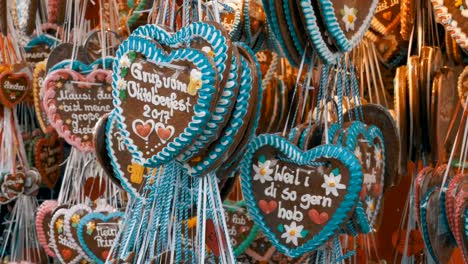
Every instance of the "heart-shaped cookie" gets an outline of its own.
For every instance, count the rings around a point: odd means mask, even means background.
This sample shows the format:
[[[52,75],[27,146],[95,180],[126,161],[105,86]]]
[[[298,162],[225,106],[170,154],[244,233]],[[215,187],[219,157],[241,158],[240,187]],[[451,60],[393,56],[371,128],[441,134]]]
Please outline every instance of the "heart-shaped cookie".
[[[94,261],[99,264],[104,264],[110,255],[109,256],[110,251],[114,244],[114,241],[118,235],[121,223],[124,213],[118,212],[112,213],[92,213],[88,214],[82,218],[78,226],[78,236],[80,244],[88,256]]]
[[[185,150],[179,158],[181,161],[186,161],[198,154],[217,138],[229,120],[239,88],[240,76],[240,59],[236,48],[232,44],[226,31],[216,23],[192,23],[171,35],[163,29],[155,25],[147,25],[138,29],[132,35],[137,35],[148,36],[152,38],[164,47],[171,50],[188,47],[200,50],[213,58],[216,68],[219,83],[218,90],[219,95],[215,107],[211,110],[212,114],[203,131],[190,147]],[[172,132],[166,129],[165,134],[169,136]]]
[[[117,126],[125,139],[128,149],[137,163],[153,167],[170,160],[179,155],[186,147],[190,146],[195,138],[203,131],[204,125],[210,118],[210,111],[216,102],[216,71],[211,59],[204,53],[194,49],[188,48],[177,49],[166,55],[165,51],[149,40],[138,37],[130,36],[119,48],[114,65],[113,86],[113,93]],[[156,123],[163,123],[165,128],[172,125],[174,132],[170,139],[164,143],[154,130]]]
[[[43,138],[38,139],[35,143],[34,148],[35,157],[34,158],[34,163],[36,167],[41,175],[42,181],[49,189],[53,189],[61,173],[61,169],[60,165],[63,161],[63,142],[59,139],[57,134],[54,131],[52,134],[48,134]]]
[[[256,224],[260,226],[263,232],[281,252],[292,257],[297,257],[314,250],[339,231],[341,227],[350,216],[358,199],[362,184],[362,169],[356,157],[344,147],[332,145],[321,145],[307,152],[303,152],[283,138],[275,135],[261,135],[253,140],[249,145],[241,164],[242,189],[250,213]],[[264,213],[259,206],[260,200],[275,200],[279,204],[274,212]],[[323,211],[329,216],[327,223],[317,224],[309,216],[311,210],[316,210],[321,216]]]
[[[17,72],[17,73],[9,71],[5,71],[0,73],[0,102],[5,106],[9,108],[13,108],[23,100],[27,95],[30,88],[30,78],[26,73],[22,72]]]
[[[434,12],[438,19],[450,34],[453,39],[459,44],[462,49],[468,49],[468,24],[467,20],[468,16],[468,2],[463,0],[455,1],[431,0],[434,8]]]
[[[64,219],[64,231],[67,237],[79,254],[85,257],[88,261],[91,260],[85,253],[79,243],[79,241],[77,229],[80,222],[82,218],[88,214],[93,212],[92,208],[84,204],[78,204],[69,208],[65,214]]]
[[[89,198],[92,200],[90,201],[95,201],[105,193],[107,186],[106,180],[102,177],[90,177],[86,179],[84,189],[84,195]]]
[[[92,140],[94,125],[102,115],[112,110],[111,81],[111,76],[112,72],[108,70],[97,69],[85,76],[75,71],[68,69],[59,69],[49,73],[44,82],[44,93],[43,104],[51,124],[60,136],[64,138],[68,143],[82,151],[94,151]]]
[[[320,12],[324,22],[325,22],[327,32],[336,43],[340,50],[347,52],[352,50],[360,41],[369,27],[379,1],[377,0],[356,0],[352,1],[340,0],[318,0],[321,12]]]
[[[61,208],[54,212],[48,228],[50,228],[45,232],[51,232],[51,238],[50,248],[54,251],[56,256],[61,263],[68,263],[72,264],[79,263],[84,260],[84,256],[81,255],[75,245],[68,237],[65,232],[64,225],[65,215],[67,214],[68,208]]]
[[[52,214],[57,207],[58,203],[54,200],[45,200],[39,207],[37,211],[35,225],[36,223],[36,229],[38,237],[38,241],[49,257],[55,257],[55,253],[50,246],[51,238],[51,233],[48,227],[50,222],[52,218]]]
[[[366,217],[365,219],[357,219],[360,224],[362,230],[365,234],[369,231],[369,227],[372,227],[380,211],[380,206],[383,194],[384,178],[386,167],[386,151],[382,132],[376,126],[366,126],[363,122],[355,121],[350,124],[344,124],[350,126],[341,132],[337,143],[345,146],[354,153],[361,165],[363,172],[363,188],[360,195],[363,209]],[[338,136],[329,132],[329,142],[333,142],[331,138]]]
[[[188,173],[193,176],[200,176],[216,169],[232,154],[242,139],[246,130],[249,126],[249,120],[251,115],[256,113],[256,103],[261,95],[261,86],[259,86],[259,76],[257,70],[258,61],[247,51],[242,47],[238,47],[241,54],[242,70],[239,94],[230,120],[227,125],[222,131],[219,139],[212,143],[206,150],[185,165],[189,168]]]
[[[243,201],[235,203],[231,203],[228,201],[224,203],[224,208],[226,223],[231,242],[233,246],[235,257],[243,253],[255,239],[257,236],[258,228],[248,215],[245,208],[245,204]]]

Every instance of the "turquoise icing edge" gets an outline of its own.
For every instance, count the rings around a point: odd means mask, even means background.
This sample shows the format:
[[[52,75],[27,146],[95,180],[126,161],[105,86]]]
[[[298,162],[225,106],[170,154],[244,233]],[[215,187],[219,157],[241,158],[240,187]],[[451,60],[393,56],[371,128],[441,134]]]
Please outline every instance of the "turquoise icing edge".
[[[334,9],[333,4],[330,0],[319,0],[319,4],[321,5],[321,9],[323,14],[324,21],[327,26],[328,31],[335,40],[339,48],[344,52],[348,52],[352,50],[361,40],[369,27],[379,1],[377,0],[373,0],[368,13],[361,26],[358,30],[349,41],[340,26]]]
[[[83,227],[86,228],[86,223],[93,219],[98,219],[103,221],[107,221],[113,218],[115,218],[120,217],[120,218],[124,217],[124,213],[120,212],[116,212],[105,215],[101,213],[94,212],[94,213],[87,214],[86,216],[81,219],[78,225],[77,230],[79,242],[86,254],[98,264],[102,264],[106,263],[102,261],[96,256],[94,254],[89,248],[86,243],[81,231],[82,231]]]
[[[233,143],[233,139],[236,132],[247,120],[244,120],[247,113],[251,89],[255,89],[251,85],[252,80],[251,75],[251,71],[247,64],[247,61],[241,55],[242,66],[241,85],[238,98],[237,98],[230,121],[227,125],[225,130],[220,137],[220,139],[205,158],[194,166],[192,167],[185,163],[184,169],[188,167],[188,174],[192,176],[200,176],[209,169],[226,151]]]
[[[332,236],[338,232],[341,226],[346,220],[347,215],[354,206],[358,199],[362,184],[362,172],[361,167],[356,157],[344,147],[332,145],[321,145],[307,152],[303,152],[283,138],[273,135],[264,134],[257,137],[250,143],[241,163],[241,177],[242,189],[250,214],[255,222],[272,243],[276,247],[285,254],[292,257],[297,257],[311,251],[315,250],[322,245]],[[350,180],[344,200],[337,209],[335,213],[324,227],[315,237],[298,247],[292,248],[282,244],[276,236],[265,223],[252,190],[252,180],[250,176],[250,172],[252,165],[252,159],[256,151],[266,145],[274,146],[283,153],[290,160],[295,160],[298,165],[306,165],[313,164],[315,159],[319,157],[337,158],[347,165],[350,172]]]
[[[202,73],[202,86],[198,91],[198,99],[196,104],[194,104],[194,116],[186,129],[182,133],[159,152],[148,159],[144,159],[142,154],[134,144],[127,129],[121,106],[122,103],[119,97],[119,90],[117,86],[117,82],[120,77],[119,61],[116,59],[113,67],[112,84],[113,89],[112,93],[114,98],[113,100],[115,108],[114,111],[118,123],[117,127],[122,133],[128,146],[128,148],[136,162],[149,167],[155,167],[171,160],[176,156],[187,146],[191,143],[194,138],[202,132],[202,124],[206,123],[210,117],[209,109],[215,92],[215,70],[211,66],[209,61],[202,52],[191,49],[179,49],[166,56],[163,51],[158,48],[150,41],[146,39],[134,36],[131,36],[121,44],[116,54],[117,59],[131,51],[143,54],[143,55],[154,63],[170,61],[185,60],[191,61]]]
[[[421,218],[421,230],[424,242],[425,246],[426,244],[426,249],[434,262],[438,264],[439,264],[439,262],[432,247],[429,237],[428,228],[426,219],[427,213],[427,204],[429,200],[431,195],[435,192],[436,188],[437,187],[432,187],[424,196],[421,202],[420,209],[419,207]]]
[[[301,0],[300,5],[306,19],[306,27],[309,36],[316,50],[321,58],[328,64],[336,64],[339,58],[343,56],[343,54],[339,52],[334,53],[329,49],[324,40],[322,36],[319,28],[317,24],[317,18],[313,9],[312,5],[310,4],[310,0]]]

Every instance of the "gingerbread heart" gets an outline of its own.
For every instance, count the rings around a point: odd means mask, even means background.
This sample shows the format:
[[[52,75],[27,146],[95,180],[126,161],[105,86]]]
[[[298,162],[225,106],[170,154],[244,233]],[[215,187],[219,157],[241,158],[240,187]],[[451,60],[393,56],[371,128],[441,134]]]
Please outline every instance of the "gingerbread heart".
[[[80,244],[88,256],[94,261],[99,264],[104,264],[110,255],[109,256],[110,251],[119,232],[120,226],[123,219],[124,213],[117,212],[105,214],[101,213],[91,213],[82,218],[78,226],[78,236]]]
[[[233,246],[234,250],[234,254],[237,256],[243,253],[255,239],[258,232],[258,228],[251,219],[246,212],[245,204],[242,200],[241,202],[231,204],[230,202],[225,202],[224,210],[225,214],[226,223],[231,242]]]
[[[84,256],[87,260],[91,260],[85,253],[79,243],[78,226],[82,218],[89,214],[93,212],[92,208],[84,204],[78,204],[69,208],[65,214],[64,219],[64,231],[68,239],[74,246],[80,255]]]
[[[216,88],[217,83],[214,65],[206,54],[195,49],[185,48],[172,51],[168,54],[149,40],[132,36],[122,43],[117,52],[117,59],[114,65],[113,86],[113,93],[117,126],[125,139],[128,149],[136,162],[142,165],[153,167],[170,160],[179,155],[186,147],[190,146],[195,138],[202,133],[204,124],[210,119],[210,111],[216,102]],[[172,136],[167,140],[162,141],[159,134],[154,130],[156,123],[162,123],[164,128],[173,127]],[[169,136],[163,133],[163,137]]]
[[[261,135],[250,143],[241,163],[242,190],[250,213],[255,222],[278,250],[291,257],[301,256],[306,251],[312,251],[324,243],[332,236],[337,233],[353,212],[354,207],[358,200],[362,184],[362,169],[356,157],[344,147],[332,145],[322,145],[306,152],[302,151],[285,139],[275,135]],[[328,214],[329,218],[327,222],[318,224],[308,217],[308,212],[313,209]],[[277,210],[268,214],[264,213],[259,206],[260,200],[274,200],[278,203]]]
[[[81,255],[75,245],[68,237],[65,232],[64,226],[65,216],[67,214],[68,208],[61,208],[54,212],[51,220],[49,224],[47,232],[51,233],[51,238],[50,248],[54,251],[56,256],[61,263],[69,263],[74,264],[84,260],[84,256]]]
[[[379,2],[378,0],[361,0],[357,1],[335,0],[319,0],[320,12],[327,31],[329,35],[335,42],[340,50],[346,52],[351,51],[354,47],[358,45],[369,27]]]
[[[42,181],[49,189],[53,189],[57,181],[61,174],[61,169],[60,165],[63,161],[63,142],[59,139],[57,134],[55,133],[50,134],[43,138],[38,139],[35,143],[34,150],[35,156],[34,163],[36,167],[41,175]]]
[[[29,77],[26,73],[22,72],[15,73],[10,71],[5,71],[0,74],[0,102],[4,105],[9,108],[13,108],[22,101],[26,97],[28,93],[27,93],[30,88],[30,81]]]
[[[459,44],[462,49],[468,49],[468,25],[467,21],[468,15],[468,1],[457,1],[431,0],[434,8],[434,13],[438,18],[441,23],[445,27],[447,31],[455,41]]]
[[[192,23],[171,35],[162,28],[156,25],[146,25],[136,30],[132,35],[136,35],[150,37],[168,49],[172,50],[187,47],[200,50],[213,59],[216,67],[216,74],[218,81],[218,92],[219,96],[215,106],[212,110],[212,114],[201,134],[196,139],[192,145],[183,152],[179,159],[185,161],[193,157],[213,142],[227,123],[232,110],[234,106],[236,97],[238,93],[238,88],[240,73],[239,55],[230,40],[226,31],[216,23]],[[170,130],[165,133],[170,136]]]
[[[55,253],[50,246],[51,240],[52,235],[49,229],[49,224],[52,218],[52,213],[54,212],[58,205],[57,201],[53,200],[45,200],[37,210],[35,225],[36,223],[36,229],[38,237],[38,241],[39,243],[45,251],[47,255],[51,257],[55,257]]]
[[[355,121],[350,124],[344,124],[349,126],[342,133],[337,143],[346,146],[358,159],[363,170],[363,189],[361,193],[361,197],[362,207],[365,213],[365,219],[361,218],[357,214],[356,217],[363,232],[366,233],[370,231],[369,227],[372,227],[380,211],[380,206],[383,194],[383,190],[386,160],[384,139],[381,131],[375,126],[366,126],[363,122]],[[338,135],[329,132],[329,142],[332,142],[332,138]]]
[[[236,101],[231,118],[226,126],[222,131],[220,137],[198,156],[188,162],[185,166],[190,168],[188,173],[193,176],[200,176],[216,169],[234,152],[236,148],[241,142],[244,136],[245,131],[249,128],[249,122],[250,116],[255,115],[259,106],[257,103],[259,96],[261,100],[261,85],[259,82],[260,78],[258,70],[258,63],[253,55],[248,50],[243,47],[238,47],[241,54],[242,70],[239,94]]]
[[[15,199],[18,195],[24,192],[25,186],[26,177],[25,173],[22,169],[18,169],[14,172],[8,173],[3,176],[3,180],[0,186],[0,189],[3,195],[10,200],[11,200]]]
[[[44,93],[43,104],[50,122],[59,135],[65,139],[68,143],[82,151],[93,151],[93,146],[92,141],[94,125],[102,115],[112,110],[111,81],[111,71],[99,69],[93,71],[85,76],[78,72],[68,69],[60,69],[50,72],[44,82]]]

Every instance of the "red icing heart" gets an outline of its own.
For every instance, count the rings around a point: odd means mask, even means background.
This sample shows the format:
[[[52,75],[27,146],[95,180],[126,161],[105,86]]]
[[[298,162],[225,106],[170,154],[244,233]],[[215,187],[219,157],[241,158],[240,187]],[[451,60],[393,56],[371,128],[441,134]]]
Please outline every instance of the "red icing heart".
[[[329,218],[328,214],[325,212],[319,213],[316,209],[312,209],[308,211],[308,215],[311,220],[315,223],[319,225],[323,224],[327,222]]]
[[[85,185],[85,195],[94,201],[98,199],[101,195],[103,195],[106,189],[106,182],[104,178],[96,177],[91,177],[86,180]]]
[[[163,140],[165,140],[169,139],[172,135],[172,131],[170,129],[166,128],[158,128],[157,131],[158,136]]]
[[[69,249],[62,249],[61,253],[65,261],[66,261],[70,260],[73,256],[73,252]]]
[[[264,200],[260,200],[259,203],[259,207],[264,213],[269,214],[276,210],[277,206],[277,202],[273,200],[268,202]]]
[[[104,259],[107,259],[109,254],[109,250],[106,250],[101,253],[101,257]]]
[[[382,184],[374,184],[371,189],[372,189],[372,194],[378,196],[376,195],[380,195],[382,193],[383,189]]]
[[[142,125],[143,124],[138,124],[136,127],[136,129],[138,133],[138,135],[144,138],[146,138],[148,136],[152,129],[152,126],[148,124]]]

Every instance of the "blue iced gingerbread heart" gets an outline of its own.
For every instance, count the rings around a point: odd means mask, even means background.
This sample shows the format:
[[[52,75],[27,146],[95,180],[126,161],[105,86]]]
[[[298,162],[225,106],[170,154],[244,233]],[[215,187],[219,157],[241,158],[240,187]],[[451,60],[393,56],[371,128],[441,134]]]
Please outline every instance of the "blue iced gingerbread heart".
[[[218,132],[225,126],[227,121],[235,104],[235,99],[239,91],[240,63],[240,59],[231,42],[226,31],[218,25],[214,23],[206,23],[199,22],[192,23],[172,34],[162,27],[150,24],[140,27],[131,34],[137,36],[147,37],[154,40],[162,45],[173,49],[177,49],[185,47],[196,47],[209,55],[215,64],[219,83],[218,89],[219,95],[216,105],[212,110],[212,114],[200,136],[195,140],[193,144],[180,155],[179,159],[183,161],[187,161],[193,157],[215,140]]]
[[[369,126],[359,121],[353,121],[353,122],[345,124],[345,128],[341,129],[337,124],[331,126],[328,135],[329,142],[345,146],[357,157],[363,170],[363,188],[361,194],[361,199],[354,217],[357,221],[362,232],[366,233],[370,232],[371,228],[374,224],[379,211],[383,194],[383,190],[386,160],[384,140],[382,133],[379,128],[373,125]]]
[[[110,255],[110,251],[114,244],[114,242],[118,235],[120,228],[121,222],[123,219],[124,213],[120,212],[107,213],[96,212],[90,213],[83,217],[80,221],[77,228],[78,238],[80,244],[86,254],[95,262],[99,264],[104,264]]]
[[[304,152],[285,139],[275,135],[260,135],[250,143],[240,165],[243,194],[250,213],[255,222],[272,243],[283,253],[292,257],[297,257],[314,250],[322,245],[338,232],[351,215],[358,200],[362,184],[362,170],[358,160],[352,153],[344,147],[332,145],[322,145]]]
[[[217,93],[216,89],[217,79],[215,67],[211,59],[204,53],[198,50],[189,48],[183,48],[171,51],[167,53],[152,41],[139,37],[131,36],[119,46],[114,65],[113,82],[114,114],[117,122],[117,126],[125,139],[128,149],[137,163],[145,166],[154,167],[172,160],[179,155],[200,135],[211,116],[211,110],[215,106]]]

